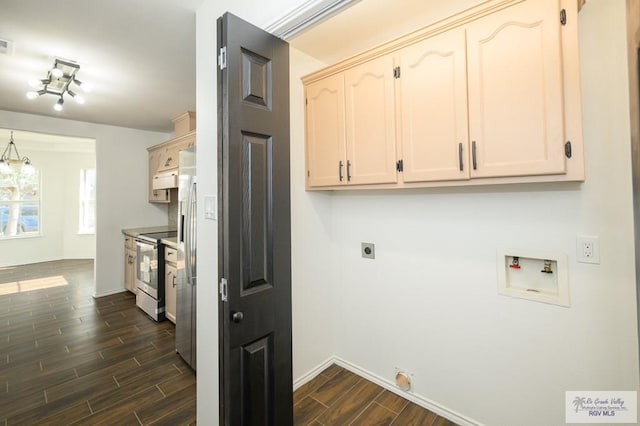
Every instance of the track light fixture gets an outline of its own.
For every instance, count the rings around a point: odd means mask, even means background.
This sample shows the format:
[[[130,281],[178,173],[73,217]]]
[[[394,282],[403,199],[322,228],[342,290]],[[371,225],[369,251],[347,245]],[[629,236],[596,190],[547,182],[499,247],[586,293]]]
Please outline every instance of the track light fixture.
[[[75,77],[81,66],[73,61],[56,58],[53,67],[48,71],[46,79],[34,79],[29,82],[32,87],[37,90],[27,92],[26,96],[30,99],[35,99],[45,94],[51,94],[59,97],[58,101],[54,104],[53,108],[57,111],[62,111],[64,102],[64,96],[67,92],[78,104],[85,104],[85,99],[72,90],[69,86],[73,83],[79,88],[86,92],[90,90],[90,85],[82,82]]]

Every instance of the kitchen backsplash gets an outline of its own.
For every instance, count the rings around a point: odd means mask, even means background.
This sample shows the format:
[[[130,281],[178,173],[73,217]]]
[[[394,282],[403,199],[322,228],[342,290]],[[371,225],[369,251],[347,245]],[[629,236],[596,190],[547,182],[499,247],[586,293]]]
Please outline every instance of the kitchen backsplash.
[[[168,224],[169,228],[173,229],[177,229],[178,219],[178,198],[177,189],[171,189],[171,201],[168,207]]]

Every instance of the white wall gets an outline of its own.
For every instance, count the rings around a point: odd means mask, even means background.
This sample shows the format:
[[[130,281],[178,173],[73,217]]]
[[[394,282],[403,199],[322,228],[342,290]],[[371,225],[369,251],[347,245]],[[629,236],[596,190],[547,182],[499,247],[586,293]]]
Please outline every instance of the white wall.
[[[459,414],[477,422],[495,425],[564,424],[564,394],[565,390],[638,389],[638,343],[636,319],[629,126],[624,0],[589,0],[579,16],[587,181],[582,183],[386,191],[311,193],[304,192],[304,135],[300,75],[318,68],[321,63],[293,49],[291,53],[292,175],[292,244],[294,339],[294,381],[333,354],[382,379],[391,382],[397,366],[414,373],[414,394],[424,402]],[[571,307],[566,308],[499,296],[496,289],[496,249],[500,247],[562,251],[569,256]],[[217,323],[217,224],[199,217],[198,358],[198,422],[215,423],[218,414],[217,327],[207,326]],[[197,15],[198,158],[200,196],[216,193],[215,60],[215,20],[225,6],[206,0]],[[577,234],[600,235],[601,265],[575,263]],[[235,14],[261,25],[260,8],[251,9],[248,1],[227,5]],[[360,258],[360,241],[376,243],[375,261]]]
[[[88,258],[95,258],[96,247],[95,240],[95,234],[78,234],[79,222],[79,203],[80,169],[86,169],[95,168],[95,148],[94,152],[90,154],[74,153],[64,154],[57,166],[61,164],[66,164],[66,160],[75,162],[76,167],[68,167],[64,169],[65,179],[65,186],[61,188],[64,198],[69,201],[65,203],[63,212],[64,219],[63,258],[67,259]]]
[[[96,297],[120,291],[124,288],[124,255],[122,229],[145,226],[167,225],[167,209],[165,205],[155,205],[147,202],[148,162],[146,147],[171,139],[169,134],[137,130],[12,112],[0,111],[0,127],[45,133],[92,138],[96,140],[97,204],[96,256]]]
[[[324,281],[332,284],[333,297],[314,301],[314,309],[331,309],[336,317],[335,327],[325,333],[335,333],[335,355],[391,383],[397,366],[414,373],[414,393],[428,403],[459,413],[479,423],[495,425],[563,425],[565,390],[638,389],[638,345],[636,318],[627,70],[625,0],[589,0],[579,16],[587,180],[582,184],[514,185],[499,187],[457,188],[398,191],[337,192],[331,195],[331,244],[325,247],[335,253],[327,269]],[[496,291],[496,249],[500,247],[561,251],[569,255],[571,307],[566,308],[499,296]],[[576,263],[576,235],[580,234],[601,236],[601,265]],[[360,242],[376,243],[375,261],[360,258]],[[317,195],[294,193],[297,201]],[[304,352],[321,351],[320,342]],[[294,306],[295,312],[312,306]],[[303,162],[299,153],[292,161]]]
[[[333,227],[333,195],[328,192],[305,193],[304,128],[304,93],[300,78],[305,75],[325,65],[292,47],[290,51],[291,172],[292,280],[293,336],[293,373],[294,381],[299,379],[332,356],[336,354],[335,330],[341,327],[335,306],[339,306],[341,294],[335,286],[339,279],[340,271],[333,262],[336,237]]]

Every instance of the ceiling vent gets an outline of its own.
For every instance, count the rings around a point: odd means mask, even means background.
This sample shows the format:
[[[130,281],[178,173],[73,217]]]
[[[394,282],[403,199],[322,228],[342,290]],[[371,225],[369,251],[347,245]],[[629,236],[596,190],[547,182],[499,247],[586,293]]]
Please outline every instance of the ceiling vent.
[[[8,40],[0,38],[0,54],[7,55],[13,55],[13,51],[14,45],[13,41]]]

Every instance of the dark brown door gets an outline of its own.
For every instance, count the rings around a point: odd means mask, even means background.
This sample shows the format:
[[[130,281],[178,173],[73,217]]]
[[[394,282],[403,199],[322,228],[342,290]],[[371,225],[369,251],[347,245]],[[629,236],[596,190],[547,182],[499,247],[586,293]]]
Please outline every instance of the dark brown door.
[[[289,149],[289,51],[287,43],[228,13],[218,20],[219,64],[218,68],[219,132],[219,162],[218,166],[219,198],[221,202],[219,266],[222,292],[227,294],[220,300],[221,423],[227,425],[273,425],[284,426],[292,424],[291,307]]]

